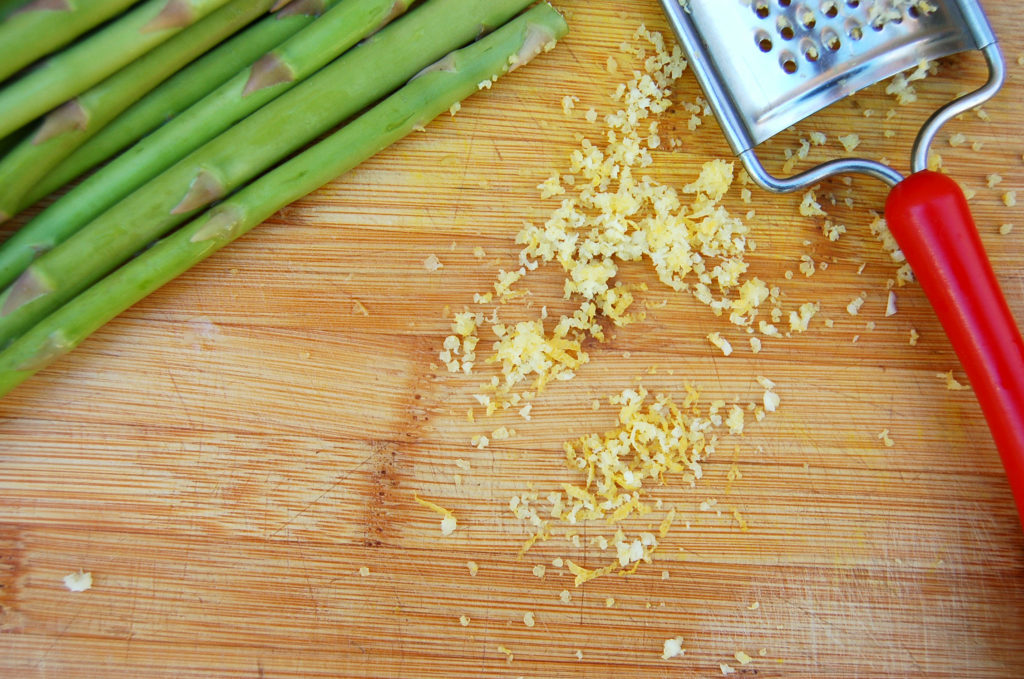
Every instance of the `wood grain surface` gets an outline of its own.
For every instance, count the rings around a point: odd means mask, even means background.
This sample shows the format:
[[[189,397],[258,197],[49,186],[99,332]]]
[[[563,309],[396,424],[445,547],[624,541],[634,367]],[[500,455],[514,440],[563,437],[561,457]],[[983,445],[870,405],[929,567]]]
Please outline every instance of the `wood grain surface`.
[[[610,95],[636,64],[618,48],[641,24],[668,33],[656,0],[557,0],[573,31],[556,49],[331,185],[298,203],[118,318],[74,352],[0,401],[0,677],[715,677],[727,663],[742,677],[1019,677],[1024,656],[1024,539],[996,453],[971,390],[950,391],[936,373],[965,377],[918,287],[898,289],[899,313],[885,318],[886,285],[896,268],[867,228],[886,193],[880,184],[857,177],[849,193],[855,206],[826,206],[849,230],[837,243],[823,238],[818,221],[798,215],[799,196],[754,195],[752,272],[782,288],[788,302],[819,301],[823,311],[805,334],[766,342],[755,357],[741,332],[690,297],[662,286],[647,263],[624,267],[622,280],[648,283],[649,318],[588,347],[591,359],[573,381],[556,383],[538,397],[529,423],[512,413],[470,423],[464,416],[482,377],[451,375],[435,364],[454,311],[473,308],[473,293],[488,291],[498,270],[517,267],[515,235],[524,221],[543,222],[558,204],[535,188],[554,171],[567,172],[578,132],[600,140],[604,123],[587,123],[584,111],[612,112]],[[608,576],[576,588],[558,556],[600,566],[600,557],[554,538],[516,559],[527,530],[508,510],[512,495],[550,492],[567,479],[562,442],[617,423],[605,397],[642,382],[653,394],[697,385],[706,399],[756,398],[758,374],[774,379],[783,402],[777,413],[722,442],[694,489],[672,478],[651,493],[680,512],[656,556],[630,577]],[[977,192],[971,202],[986,246],[1017,319],[1024,319],[1024,213],[1000,200],[1004,190],[1023,190],[1024,19],[1014,1],[990,0],[984,4],[1007,52],[1008,82],[983,119],[970,113],[943,130],[937,145],[947,171]],[[878,86],[803,123],[763,148],[771,169],[813,129],[829,135],[807,162],[842,154],[836,135],[858,131],[862,153],[906,167],[913,134],[930,111],[954,94],[982,82],[984,65],[977,54],[945,60],[939,74],[916,84],[919,100],[901,107]],[[692,133],[680,109],[661,115],[662,136],[682,139],[682,148],[658,152],[647,174],[673,187],[692,182],[703,162],[731,155],[712,117]],[[564,310],[561,273],[550,265],[528,275],[529,302],[508,313]],[[437,515],[416,503],[418,495],[454,511],[460,528],[442,538]],[[478,451],[469,439],[505,424],[517,435]],[[72,594],[61,578],[80,569],[93,574],[92,590]],[[705,339],[715,330],[732,339],[738,351],[726,358]],[[689,72],[677,85],[676,102],[692,102],[700,92]],[[797,269],[804,253],[831,266],[807,279]],[[663,661],[663,641],[681,636],[686,655]],[[733,190],[725,202],[738,215],[750,209]],[[857,317],[844,310],[863,291],[867,301]],[[562,112],[563,95],[580,97],[572,116]],[[844,198],[847,187],[837,180],[821,189]],[[431,254],[444,264],[437,272],[423,265]],[[740,649],[754,658],[745,666],[733,656]],[[953,133],[965,134],[967,145],[949,145]],[[750,528],[742,531],[731,510],[739,510]],[[700,511],[710,497],[724,511]],[[743,478],[726,478],[735,463]]]

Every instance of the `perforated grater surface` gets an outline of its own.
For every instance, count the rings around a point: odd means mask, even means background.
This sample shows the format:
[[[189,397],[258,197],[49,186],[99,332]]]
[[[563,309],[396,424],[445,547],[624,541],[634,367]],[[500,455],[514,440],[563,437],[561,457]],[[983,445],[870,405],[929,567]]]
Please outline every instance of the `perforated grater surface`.
[[[891,232],[931,302],[971,382],[1007,472],[1022,526],[1024,522],[1024,341],[988,261],[960,185],[947,176],[927,170],[928,150],[939,128],[955,116],[986,101],[1000,89],[1006,72],[993,32],[977,0],[661,0],[665,10],[731,146],[755,181],[768,190],[786,193],[810,186],[833,174],[860,172],[880,179],[893,186],[884,211]],[[754,147],[811,114],[859,90],[927,60],[969,50],[982,50],[990,70],[986,85],[941,107],[920,129],[912,151],[912,175],[907,178],[885,164],[862,158],[834,159],[792,177],[776,178],[763,169]]]
[[[859,90],[926,61],[970,50],[983,50],[990,66],[990,81],[978,91],[941,109],[922,130],[914,151],[913,170],[927,167],[927,149],[938,128],[949,119],[991,97],[1003,83],[1004,67],[994,34],[977,0],[662,0],[663,7],[735,153],[743,160],[751,176],[770,191],[794,191],[819,181],[826,175],[844,172],[865,172],[894,185],[903,177],[889,167],[866,160],[847,159],[833,162],[792,179],[777,179],[764,171],[753,150],[755,146],[810,115]]]

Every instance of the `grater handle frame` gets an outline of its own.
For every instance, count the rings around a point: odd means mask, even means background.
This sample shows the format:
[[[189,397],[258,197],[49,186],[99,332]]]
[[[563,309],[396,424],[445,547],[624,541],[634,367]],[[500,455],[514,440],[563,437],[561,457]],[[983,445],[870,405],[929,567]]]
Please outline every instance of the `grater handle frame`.
[[[972,92],[950,102],[935,112],[924,124],[918,134],[912,150],[912,172],[919,172],[928,168],[928,157],[930,148],[940,128],[957,116],[979,106],[993,97],[1001,88],[1005,81],[1006,69],[1001,50],[997,42],[993,41],[982,47],[981,51],[987,63],[989,74],[988,80],[983,86]]]

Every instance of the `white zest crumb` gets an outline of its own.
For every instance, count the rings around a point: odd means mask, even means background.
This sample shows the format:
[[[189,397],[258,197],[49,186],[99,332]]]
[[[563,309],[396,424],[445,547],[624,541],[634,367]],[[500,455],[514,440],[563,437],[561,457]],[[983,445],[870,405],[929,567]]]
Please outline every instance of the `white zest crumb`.
[[[471,576],[476,576],[479,571],[479,567],[477,563],[473,561],[467,561],[466,565]]]
[[[733,674],[737,671],[728,664],[722,663],[719,666],[720,670],[723,675],[728,675]]]
[[[756,354],[762,350],[762,339],[755,337],[750,337],[749,339],[751,347],[752,352]]]
[[[80,570],[76,573],[71,573],[63,577],[63,581],[66,588],[72,592],[83,592],[91,589],[93,582],[91,572],[84,572]]]
[[[670,579],[670,574],[668,570],[663,570],[661,576],[662,580],[666,580]]]
[[[471,620],[468,616],[462,615],[459,619],[461,626],[465,627],[469,626]]]
[[[883,442],[886,447],[893,447],[895,444],[894,440],[891,437],[888,429],[884,429],[883,431],[878,434],[878,439]]]
[[[422,499],[414,494],[414,500],[423,506],[442,515],[441,528],[442,535],[447,536],[451,535],[457,529],[457,520],[453,513],[447,509],[430,501]]]
[[[722,337],[720,333],[714,332],[707,335],[707,338],[710,343],[722,351],[723,355],[728,356],[733,353],[733,349],[729,341]]]
[[[996,173],[993,173],[988,175],[986,179],[988,188],[994,188],[1002,182],[1003,180],[1002,176]]]
[[[615,603],[615,599],[612,597],[607,597],[605,600],[605,604],[606,608],[609,608],[614,607]]]
[[[748,654],[741,650],[734,652],[734,656],[738,662],[742,665],[746,665],[750,663],[753,659]]]
[[[837,137],[847,152],[852,152],[858,147],[861,141],[859,135],[852,133],[847,135]]]
[[[571,600],[571,593],[567,590],[562,590],[559,595],[560,600],[564,603],[568,604]]]
[[[461,102],[455,102],[449,109],[449,114],[453,117],[460,111],[462,106]]]
[[[1006,191],[1002,196],[1002,201],[1006,207],[1015,207],[1017,204],[1016,197],[1018,192],[1010,190],[1012,191]]]
[[[910,346],[917,346],[920,336],[916,329],[911,328],[909,332],[909,342]]]
[[[514,660],[514,655],[512,651],[503,645],[497,646],[497,651],[505,655],[507,664],[511,664]]]
[[[575,655],[579,661],[583,659],[583,654],[582,650],[577,649],[575,652]]]
[[[890,290],[888,294],[887,303],[885,314],[886,317],[891,317],[897,313],[897,300],[895,292]]]
[[[424,260],[423,264],[425,269],[431,272],[435,272],[441,269],[444,265],[440,261],[436,255],[431,254]]]
[[[754,611],[759,609],[761,604],[757,601],[756,601],[746,607],[749,610]]]
[[[534,566],[532,570],[533,575],[539,578],[543,578],[546,572],[546,568],[543,564],[539,564]]]
[[[575,104],[579,102],[579,97],[571,95],[567,95],[562,98],[562,110],[565,115],[570,115],[575,108]]]
[[[954,378],[952,370],[945,373],[937,373],[936,377],[945,381],[947,390],[958,391],[966,389],[966,386]]]
[[[999,226],[999,231],[1000,235],[1008,235],[1013,232],[1014,226],[1012,223],[1005,223]]]
[[[526,612],[523,617],[523,621],[526,626],[531,628],[535,626],[535,617],[533,612]]]
[[[663,652],[661,657],[663,660],[667,660],[684,655],[685,651],[682,647],[683,638],[682,636],[664,640],[663,646]]]
[[[364,566],[359,569],[359,575],[363,577],[366,577],[370,575],[370,570],[368,567]]]
[[[860,296],[855,298],[847,305],[846,309],[849,314],[854,316],[858,315],[861,308],[865,302],[864,297]]]

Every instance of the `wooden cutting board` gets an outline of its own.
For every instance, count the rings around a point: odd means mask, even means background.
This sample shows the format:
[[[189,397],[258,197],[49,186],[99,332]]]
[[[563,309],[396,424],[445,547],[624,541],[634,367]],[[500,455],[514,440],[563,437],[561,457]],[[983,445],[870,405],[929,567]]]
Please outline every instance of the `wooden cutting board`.
[[[625,267],[624,280],[648,283],[649,318],[588,347],[591,359],[574,381],[555,384],[538,397],[529,423],[513,413],[471,423],[465,417],[481,377],[450,375],[434,366],[453,311],[474,308],[473,293],[488,291],[498,270],[516,267],[515,235],[524,221],[543,222],[558,202],[540,199],[536,186],[554,171],[567,172],[578,132],[599,142],[604,124],[586,122],[584,111],[612,112],[610,94],[636,64],[618,48],[641,24],[668,33],[656,0],[557,0],[573,31],[559,47],[347,176],[283,211],[253,233],[124,314],[74,352],[0,402],[0,676],[11,677],[715,677],[725,662],[743,677],[1018,677],[1024,653],[1024,540],[993,444],[971,391],[950,391],[936,373],[964,375],[918,287],[899,288],[897,315],[885,318],[886,284],[896,270],[867,227],[884,202],[884,187],[860,177],[852,185],[853,206],[826,206],[849,231],[834,243],[823,238],[818,221],[798,215],[799,196],[775,197],[754,190],[752,206],[727,198],[737,215],[756,208],[751,271],[782,288],[789,301],[820,301],[823,310],[808,332],[749,352],[742,333],[691,298],[663,287],[647,264]],[[758,374],[776,381],[780,411],[722,443],[693,490],[674,479],[651,493],[680,511],[655,557],[630,577],[608,576],[576,588],[558,556],[601,566],[599,549],[551,539],[517,560],[526,530],[507,508],[512,495],[551,492],[566,477],[562,441],[615,426],[616,413],[604,398],[640,382],[652,392],[680,392],[689,381],[708,398],[756,398]],[[1024,188],[1022,17],[1013,1],[985,2],[1006,53],[1010,77],[999,99],[943,129],[937,145],[947,171],[978,192],[970,203],[1012,308],[1024,320],[1024,214],[1002,203],[1003,191]],[[972,55],[945,61],[939,75],[916,84],[919,100],[900,107],[878,86],[765,146],[769,166],[781,168],[784,151],[815,129],[829,135],[811,161],[840,154],[836,136],[858,130],[867,156],[888,158],[904,171],[914,130],[938,103],[983,79],[982,59]],[[674,187],[693,181],[703,161],[730,155],[713,118],[691,133],[682,111],[662,115],[662,136],[683,139],[682,148],[657,153],[649,175]],[[527,277],[534,313],[543,303],[561,310],[561,274],[547,266]],[[452,509],[460,527],[448,538],[416,495]],[[478,451],[469,439],[505,424],[517,435]],[[93,573],[92,590],[69,593],[61,578],[80,569]],[[740,348],[727,359],[705,339],[717,330]],[[677,102],[692,102],[700,91],[688,73],[677,86]],[[830,265],[809,279],[798,272],[801,254]],[[686,655],[663,661],[663,641],[680,636]],[[867,301],[857,317],[844,310],[863,291]],[[563,113],[562,96],[580,97],[572,116]],[[444,266],[435,272],[423,264],[433,254]],[[967,145],[950,146],[952,133],[965,134]],[[985,185],[991,172],[1004,178],[995,189]],[[723,512],[699,510],[712,497]],[[847,196],[838,181],[821,190]],[[743,478],[726,478],[735,463]]]

